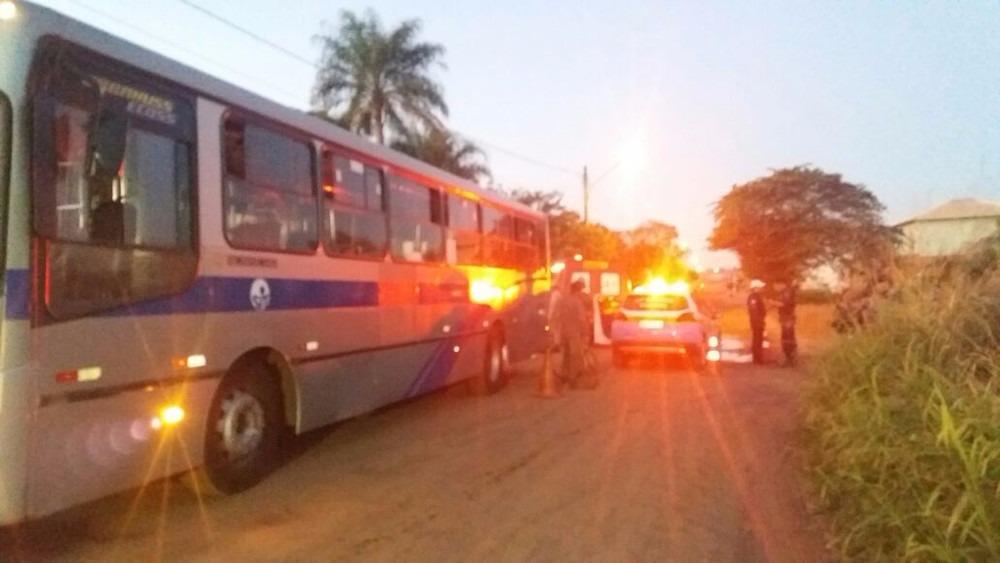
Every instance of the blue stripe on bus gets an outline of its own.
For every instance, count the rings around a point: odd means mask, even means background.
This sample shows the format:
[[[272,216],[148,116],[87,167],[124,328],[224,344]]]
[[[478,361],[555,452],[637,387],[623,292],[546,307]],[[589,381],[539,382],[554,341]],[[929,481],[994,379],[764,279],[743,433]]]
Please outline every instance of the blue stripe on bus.
[[[406,395],[406,398],[411,398],[442,387],[453,368],[458,354],[454,351],[454,347],[463,343],[464,337],[458,336],[440,341],[417,375]],[[455,333],[460,335],[477,331],[489,308],[479,307],[464,318],[455,328]]]
[[[13,269],[6,272],[5,289],[4,295],[6,303],[5,316],[10,319],[17,319],[21,320],[29,318],[29,309],[31,282],[28,270]]]
[[[252,311],[251,289],[256,279],[243,277],[199,277],[187,291],[175,296],[136,303],[106,311],[96,316],[133,316]],[[281,310],[379,306],[379,284],[371,281],[266,279],[268,290],[265,310]],[[29,318],[31,283],[29,270],[9,270],[6,274],[6,318],[22,320]],[[419,284],[420,304],[465,303],[469,301],[468,284],[447,283],[439,285]]]
[[[459,338],[450,338],[440,342],[424,365],[408,391],[406,398],[411,398],[442,387],[454,366],[457,356],[453,349],[458,342]]]
[[[188,291],[180,295],[169,298],[138,303],[106,312],[104,316],[157,315],[214,312],[237,312],[255,310],[251,298],[251,289],[255,280],[251,278],[213,277],[200,277]],[[266,310],[273,310],[373,306],[378,306],[378,284],[374,282],[354,281],[328,281],[281,279],[267,279]]]

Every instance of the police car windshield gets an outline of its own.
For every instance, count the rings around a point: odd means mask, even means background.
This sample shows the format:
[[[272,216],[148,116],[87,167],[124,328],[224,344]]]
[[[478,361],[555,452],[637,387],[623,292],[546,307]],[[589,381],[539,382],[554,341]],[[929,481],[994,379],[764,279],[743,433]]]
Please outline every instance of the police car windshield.
[[[687,299],[681,295],[648,295],[634,294],[628,296],[622,308],[632,310],[673,312],[674,311],[682,311],[689,308]]]

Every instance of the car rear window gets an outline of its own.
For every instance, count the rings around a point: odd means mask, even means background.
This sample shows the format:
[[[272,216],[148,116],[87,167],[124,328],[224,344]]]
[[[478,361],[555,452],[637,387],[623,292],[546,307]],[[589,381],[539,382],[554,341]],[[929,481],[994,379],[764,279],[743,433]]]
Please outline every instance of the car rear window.
[[[679,295],[631,295],[626,298],[623,308],[631,310],[652,311],[682,311],[688,309],[688,302],[685,296]]]

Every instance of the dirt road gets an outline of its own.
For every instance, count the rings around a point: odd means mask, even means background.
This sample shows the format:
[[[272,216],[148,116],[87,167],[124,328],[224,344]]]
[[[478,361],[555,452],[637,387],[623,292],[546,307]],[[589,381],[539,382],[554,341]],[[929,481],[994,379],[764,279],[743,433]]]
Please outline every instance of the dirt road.
[[[23,529],[0,532],[0,560],[205,561],[448,561],[471,560],[816,561],[824,558],[821,538],[805,515],[794,453],[800,416],[797,409],[803,371],[741,365],[727,366],[721,376],[700,376],[679,366],[638,365],[611,371],[605,351],[598,355],[605,374],[597,391],[571,390],[559,399],[536,399],[530,362],[508,388],[493,397],[474,398],[455,388],[352,421],[305,438],[290,461],[264,483],[242,495],[204,501],[174,480],[84,506]]]

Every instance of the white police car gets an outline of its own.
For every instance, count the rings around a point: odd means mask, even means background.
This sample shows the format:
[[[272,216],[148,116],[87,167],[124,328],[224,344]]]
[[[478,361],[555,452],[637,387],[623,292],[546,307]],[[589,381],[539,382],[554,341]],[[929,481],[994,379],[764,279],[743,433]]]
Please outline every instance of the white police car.
[[[709,362],[718,362],[720,358],[720,336],[707,316],[700,311],[695,300],[691,297],[688,285],[683,282],[668,283],[658,278],[637,288],[626,297],[611,327],[611,344],[613,364],[617,367],[624,366],[628,355],[639,354],[672,355],[688,358],[694,367],[702,368]]]

